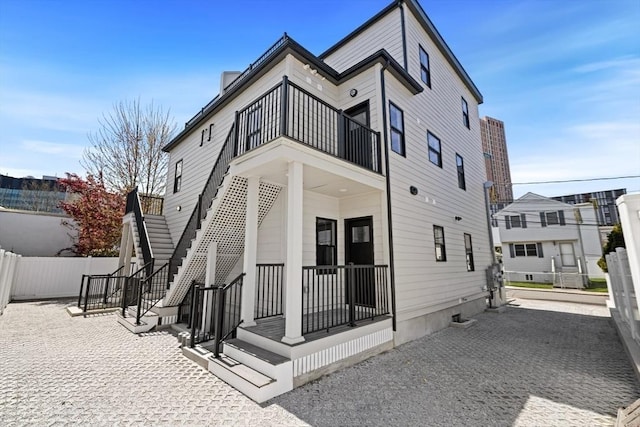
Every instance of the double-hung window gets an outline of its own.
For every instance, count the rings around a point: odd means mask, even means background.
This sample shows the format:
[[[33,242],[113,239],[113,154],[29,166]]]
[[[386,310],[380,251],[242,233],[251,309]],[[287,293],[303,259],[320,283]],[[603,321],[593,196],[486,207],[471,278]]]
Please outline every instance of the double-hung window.
[[[560,210],[558,211],[540,212],[540,218],[541,226],[544,227],[554,225],[559,225],[563,226],[566,225],[565,217],[564,215],[564,211]]]
[[[446,252],[445,243],[444,230],[442,226],[433,225],[434,238],[435,250],[435,255],[436,261],[446,261]]]
[[[428,155],[430,162],[431,162],[439,167],[442,167],[441,143],[440,139],[430,132],[429,131],[427,136],[428,142]]]
[[[321,218],[317,217],[316,220],[316,265],[321,266],[335,266],[337,263],[337,253],[336,234],[337,222],[336,220]],[[317,274],[328,274],[336,272],[329,269],[319,269]]]
[[[537,257],[541,258],[544,256],[541,242],[535,243],[509,244],[510,254],[510,258],[519,257]]]
[[[425,50],[420,45],[419,50],[420,66],[421,80],[431,89],[430,67],[429,56]]]
[[[463,121],[463,125],[469,129],[470,129],[470,125],[468,107],[467,101],[462,97],[461,99],[462,101],[462,107]]]
[[[466,190],[466,184],[465,180],[464,167],[463,158],[458,154],[456,154],[456,162],[458,181],[459,188]]]
[[[405,139],[404,134],[403,111],[391,102],[389,104],[390,121],[391,135],[391,149],[395,152],[401,155],[405,156]]]
[[[183,160],[181,159],[175,164],[174,183],[173,192],[176,193],[180,191],[181,187],[182,178]]]
[[[473,255],[472,242],[471,235],[466,233],[464,235],[465,250],[466,256],[467,271],[475,271]]]

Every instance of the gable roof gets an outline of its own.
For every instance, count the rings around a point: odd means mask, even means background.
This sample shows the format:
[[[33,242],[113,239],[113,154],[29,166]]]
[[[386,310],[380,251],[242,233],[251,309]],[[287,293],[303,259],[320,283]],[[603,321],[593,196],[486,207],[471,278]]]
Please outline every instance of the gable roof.
[[[417,19],[423,28],[434,42],[438,49],[452,67],[458,76],[473,95],[479,104],[483,103],[483,97],[479,90],[475,85],[466,71],[444,40],[417,0],[395,0],[381,11],[327,50],[318,56],[322,60],[336,51],[377,22],[397,7],[401,7],[405,4]]]
[[[534,208],[536,212],[543,211],[547,211],[571,209],[575,208],[575,205],[569,204],[554,200],[550,198],[530,192],[528,192],[513,202],[494,214],[494,216],[507,213],[531,213]]]

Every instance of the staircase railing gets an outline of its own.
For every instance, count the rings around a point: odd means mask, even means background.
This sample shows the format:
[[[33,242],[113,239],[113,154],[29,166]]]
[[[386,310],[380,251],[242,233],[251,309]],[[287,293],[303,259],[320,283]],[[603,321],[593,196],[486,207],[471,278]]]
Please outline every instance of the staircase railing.
[[[140,284],[144,279],[151,263],[143,265],[143,266],[126,278],[124,283],[121,304],[122,316],[126,318],[127,307],[138,303],[138,293],[140,289]]]
[[[191,242],[205,217],[208,209],[216,195],[223,178],[228,169],[229,164],[234,156],[234,126],[232,126],[204,187],[203,192],[198,196],[198,201],[178,242],[171,257],[172,265],[170,281],[172,280],[176,273],[191,244]]]
[[[153,263],[154,259],[152,250],[148,235],[138,192],[137,188],[132,190],[127,194],[126,209],[125,213],[133,212],[134,214],[139,239],[139,243],[142,253],[144,262],[147,266],[147,275],[151,275],[153,268]]]
[[[171,260],[163,266],[144,279],[139,282],[138,299],[137,307],[136,324],[140,326],[140,319],[154,307],[158,302],[164,298],[169,284]]]
[[[124,268],[124,265],[113,272],[109,274],[97,275],[82,275],[77,307],[82,308],[83,312],[94,309],[100,309],[118,307],[120,303],[119,294],[126,276],[119,274]]]
[[[192,348],[198,343],[214,339],[214,356],[218,358],[221,345],[226,339],[235,334],[238,327],[242,322],[241,312],[242,291],[244,272],[227,285],[208,287],[195,286],[192,302],[191,340],[190,344]]]

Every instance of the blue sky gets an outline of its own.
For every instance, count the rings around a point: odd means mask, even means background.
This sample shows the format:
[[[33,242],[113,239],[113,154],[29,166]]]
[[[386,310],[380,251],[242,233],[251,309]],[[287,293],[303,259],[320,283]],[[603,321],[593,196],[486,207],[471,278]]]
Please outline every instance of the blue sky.
[[[135,98],[164,106],[180,125],[217,94],[221,71],[245,68],[285,32],[317,55],[389,4],[390,0],[236,0],[232,2],[185,1],[65,0],[0,0],[0,173],[16,176],[62,175],[66,172],[84,173],[79,161],[87,141],[87,134],[98,129],[98,118],[118,101]],[[640,175],[640,0],[422,0],[421,4],[486,99],[479,112],[505,121],[513,183]],[[547,196],[619,188],[640,192],[640,178],[622,180],[513,186],[516,197],[530,190]]]

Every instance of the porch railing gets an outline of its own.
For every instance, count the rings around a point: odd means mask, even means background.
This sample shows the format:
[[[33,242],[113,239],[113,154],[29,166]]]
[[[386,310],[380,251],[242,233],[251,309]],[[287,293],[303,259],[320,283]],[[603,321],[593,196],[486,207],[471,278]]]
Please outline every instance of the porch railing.
[[[244,272],[227,285],[208,287],[195,286],[193,295],[191,312],[192,316],[191,327],[191,348],[201,342],[214,340],[214,356],[218,357],[222,342],[234,334],[238,326],[242,323],[241,312],[242,289]]]
[[[255,319],[261,319],[281,315],[283,314],[283,292],[284,270],[284,264],[258,264],[256,272],[256,300],[254,316]]]
[[[138,300],[137,307],[136,324],[139,325],[142,317],[161,300],[165,297],[169,283],[171,260],[163,266],[144,279],[139,282]]]
[[[140,194],[139,193],[140,202],[143,214],[155,215],[159,216],[163,214],[163,204],[164,200],[162,197]]]
[[[383,316],[389,314],[387,265],[344,265],[342,266],[315,266],[303,267],[303,284],[304,288],[302,302],[303,316],[302,335],[343,325],[355,326],[357,321]]]
[[[149,263],[144,265],[127,277],[124,283],[121,302],[122,316],[126,318],[127,307],[138,304],[139,299],[138,294],[141,288],[140,284],[145,278],[151,263]]]

